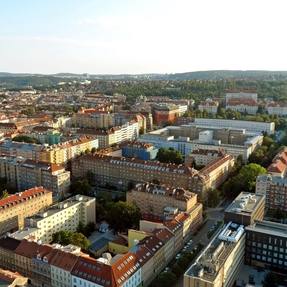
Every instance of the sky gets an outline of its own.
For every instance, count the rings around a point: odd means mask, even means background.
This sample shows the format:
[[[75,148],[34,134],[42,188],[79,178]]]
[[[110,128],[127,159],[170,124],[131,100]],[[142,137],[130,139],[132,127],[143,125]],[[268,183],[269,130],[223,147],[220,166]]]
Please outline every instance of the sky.
[[[207,70],[229,69],[254,70],[287,70],[287,0],[281,0],[0,0],[0,71],[6,72],[53,73],[63,72],[99,74],[142,73],[170,73]]]

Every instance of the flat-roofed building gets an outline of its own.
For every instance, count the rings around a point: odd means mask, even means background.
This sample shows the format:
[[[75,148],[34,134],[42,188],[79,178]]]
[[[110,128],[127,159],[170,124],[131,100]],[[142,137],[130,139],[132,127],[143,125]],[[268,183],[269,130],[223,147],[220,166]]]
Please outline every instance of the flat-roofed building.
[[[28,190],[11,195],[5,198],[0,200],[0,235],[13,230],[24,227],[24,221],[26,217],[32,216],[44,208],[49,207],[52,203],[52,192],[47,190],[42,187],[35,187]]]
[[[27,239],[40,240],[44,243],[50,243],[52,240],[52,235],[57,232],[63,230],[76,231],[80,222],[84,225],[91,223],[96,223],[96,202],[95,198],[79,195],[72,197],[50,207],[33,216],[29,217],[25,219],[25,227],[22,229],[11,234],[10,236],[18,240]]]
[[[224,220],[226,223],[232,221],[232,222],[246,226],[254,223],[255,220],[263,220],[264,216],[265,206],[265,196],[261,194],[254,194],[246,192],[241,192],[229,206],[225,209],[224,214]]]
[[[245,239],[244,226],[230,222],[224,226],[208,245],[199,255],[189,269],[184,273],[184,287],[214,287],[233,286],[236,280],[244,260]]]
[[[264,268],[273,269],[274,271],[278,271],[286,275],[287,269],[287,225],[268,221],[257,221],[251,225],[246,227],[246,244],[245,261],[248,265],[252,265]]]

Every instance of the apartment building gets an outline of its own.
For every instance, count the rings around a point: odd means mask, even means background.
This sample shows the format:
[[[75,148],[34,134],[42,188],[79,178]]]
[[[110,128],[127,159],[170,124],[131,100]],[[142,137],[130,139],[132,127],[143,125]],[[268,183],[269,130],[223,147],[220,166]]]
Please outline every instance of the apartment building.
[[[287,225],[268,221],[257,221],[251,225],[246,227],[246,246],[245,261],[247,264],[269,269],[286,274],[287,268]]]
[[[227,93],[226,94],[226,109],[230,109],[238,112],[252,114],[256,114],[258,109],[257,97],[257,93],[251,92],[229,92]]]
[[[213,150],[195,149],[197,150],[193,150],[190,154],[186,155],[185,160],[185,164],[188,166],[194,166],[192,165],[199,166],[205,166],[207,165],[214,160],[224,155],[225,152],[221,150]]]
[[[25,219],[25,227],[9,235],[12,237],[19,240],[26,239],[40,240],[44,243],[48,243],[52,241],[52,235],[57,232],[63,230],[76,231],[80,222],[85,225],[91,222],[95,224],[96,222],[96,200],[95,198],[79,195],[72,197],[50,207],[32,216]]]
[[[267,174],[263,175],[259,175],[256,180],[256,194],[261,194],[265,195],[266,199],[265,206],[267,210],[280,210],[286,213],[287,209],[287,178],[286,174],[287,170],[287,149],[285,146],[274,158],[270,165],[267,169]]]
[[[265,196],[261,194],[254,194],[246,192],[241,192],[228,207],[224,210],[224,221],[227,223],[231,221],[235,223],[240,224],[246,226],[252,224],[257,220],[263,220],[264,216],[265,206]]]
[[[138,184],[131,190],[127,192],[127,202],[131,203],[135,203],[139,208],[142,214],[151,214],[160,218],[162,218],[166,215],[170,215],[170,212],[190,212],[197,203],[197,195],[182,188],[173,188],[163,185],[157,185],[153,183],[145,183],[143,184]]]
[[[47,207],[52,204],[52,192],[47,190],[42,187],[36,187],[11,195],[6,198],[0,200],[0,235],[13,230],[20,229],[24,227],[24,221],[27,217],[32,216],[38,212],[42,209]]]
[[[212,162],[202,170],[198,171],[192,168],[182,165],[170,164],[153,161],[146,161],[138,159],[112,156],[97,153],[81,156],[72,161],[72,173],[73,177],[78,178],[85,176],[88,172],[92,172],[95,176],[95,184],[100,185],[111,184],[121,190],[127,189],[131,184],[157,181],[161,184],[165,184],[173,188],[181,187],[185,189],[189,189],[201,196],[201,198],[205,198],[205,192],[211,188],[217,188],[226,178],[230,172],[234,163],[234,159],[231,155],[226,155]]]
[[[131,157],[138,158],[144,160],[151,160],[155,159],[157,155],[158,149],[156,148],[151,144],[144,143],[135,141],[132,142],[130,141],[121,145],[122,153],[123,156],[126,157]]]
[[[170,126],[142,135],[137,141],[153,144],[157,148],[173,148],[181,153],[185,156],[189,155],[194,150],[202,149],[207,150],[215,150],[224,152],[233,155],[236,159],[240,154],[245,162],[247,162],[249,156],[256,148],[262,144],[263,137],[260,133],[250,132],[247,133],[245,129],[241,129],[228,127],[225,128],[213,126],[211,121],[208,125],[199,125],[192,123],[180,126]]]
[[[35,186],[42,186],[47,189],[53,192],[53,196],[55,199],[59,199],[65,196],[69,189],[70,183],[70,172],[65,170],[64,166],[59,165],[50,163],[38,162],[31,160],[26,160],[22,157],[4,156],[0,156],[0,177],[5,177],[9,185],[13,187],[19,191],[25,190],[31,188]]]
[[[205,112],[209,114],[217,114],[219,103],[218,101],[213,100],[209,98],[204,101],[200,102],[200,105],[199,103],[198,108],[201,112]]]
[[[276,102],[272,102],[267,104],[266,104],[265,108],[270,116],[271,115],[286,116],[287,114],[287,105],[286,103]]]
[[[9,270],[1,269],[0,267],[0,281],[2,286],[13,287],[23,287],[28,286],[28,278],[21,275],[17,272],[13,272]]]
[[[190,123],[193,125],[202,126],[206,128],[209,127],[225,128],[238,129],[242,129],[246,130],[246,132],[256,133],[260,133],[265,132],[270,135],[270,134],[274,134],[275,130],[275,123],[273,122],[259,122],[251,121],[235,120],[219,119],[197,118],[195,118],[193,123]]]
[[[203,251],[199,255],[195,261],[188,270],[184,273],[184,287],[210,287],[229,286],[233,286],[238,275],[241,267],[244,261],[245,237],[244,229],[243,225],[240,225],[230,222],[224,226]]]
[[[83,153],[88,150],[90,151],[94,148],[96,149],[99,147],[98,140],[93,137],[83,136],[76,139],[71,140],[55,145],[50,146],[46,146],[42,149],[40,153],[39,160],[45,162],[59,164],[66,164],[70,160]]]
[[[161,103],[155,103],[157,104],[153,104],[152,109],[153,119],[155,124],[157,125],[161,125],[165,124],[172,123],[176,120],[176,118],[180,117],[181,112],[180,111],[178,106],[173,104]]]
[[[71,159],[83,153],[87,150],[91,150],[93,148],[98,148],[98,140],[92,137],[83,136],[76,139],[71,140],[54,145],[49,146],[45,145],[34,144],[14,142],[10,140],[5,140],[0,142],[0,154],[8,156],[20,156],[24,158],[37,161],[41,161],[49,163],[62,164],[66,163]]]

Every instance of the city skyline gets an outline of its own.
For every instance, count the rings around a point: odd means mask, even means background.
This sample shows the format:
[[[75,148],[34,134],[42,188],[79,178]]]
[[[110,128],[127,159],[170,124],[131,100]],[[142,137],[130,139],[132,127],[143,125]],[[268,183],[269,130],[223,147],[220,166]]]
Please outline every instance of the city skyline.
[[[169,73],[210,70],[287,70],[287,62],[284,57],[287,43],[283,36],[286,20],[283,14],[287,5],[284,1],[279,0],[274,3],[270,1],[216,1],[180,1],[175,4],[173,1],[121,1],[120,5],[117,1],[44,1],[40,2],[31,0],[25,2],[14,0],[2,4],[0,23],[5,28],[0,33],[0,51],[1,71],[20,73],[42,73],[46,74],[62,72],[99,74],[114,74]]]

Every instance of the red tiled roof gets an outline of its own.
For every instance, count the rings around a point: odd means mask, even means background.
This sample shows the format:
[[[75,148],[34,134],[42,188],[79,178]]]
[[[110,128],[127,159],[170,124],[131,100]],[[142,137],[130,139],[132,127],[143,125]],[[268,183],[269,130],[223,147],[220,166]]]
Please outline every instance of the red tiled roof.
[[[24,201],[26,201],[30,199],[30,197],[34,197],[43,195],[50,192],[42,187],[35,187],[18,193],[8,196],[8,197],[1,200],[0,201],[0,209],[3,208],[8,208],[18,204]]]
[[[78,256],[74,255],[74,254],[59,250],[55,249],[53,250],[57,252],[56,254],[57,255],[53,257],[50,263],[52,265],[65,270],[67,271],[71,271],[75,265],[78,259]]]

